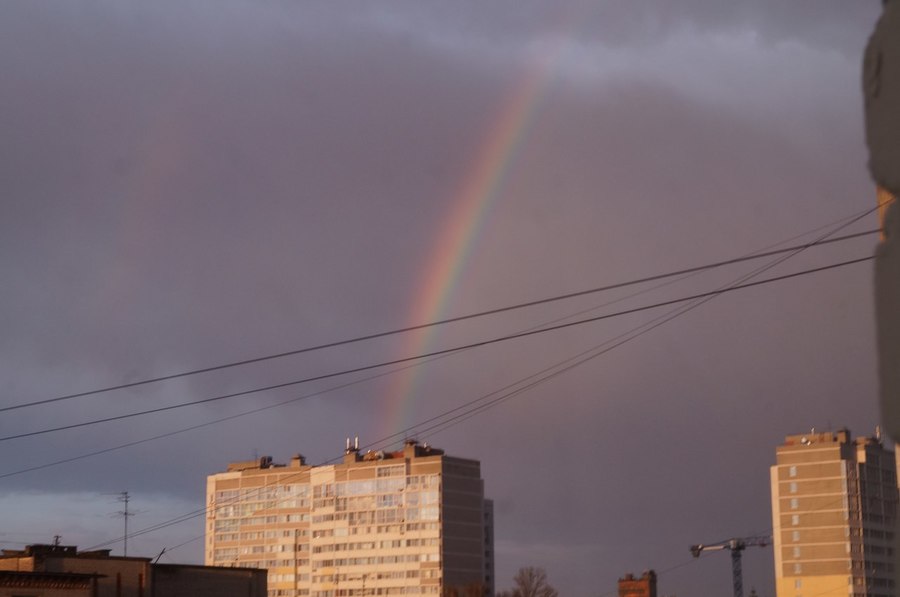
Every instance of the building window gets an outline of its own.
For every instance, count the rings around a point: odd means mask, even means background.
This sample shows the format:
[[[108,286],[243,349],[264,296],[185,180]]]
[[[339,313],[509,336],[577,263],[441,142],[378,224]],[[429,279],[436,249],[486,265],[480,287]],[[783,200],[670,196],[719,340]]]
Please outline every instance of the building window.
[[[795,579],[795,581],[794,585],[796,590],[800,590],[802,587],[802,580],[800,579]]]
[[[799,547],[794,547],[793,550],[793,554],[794,558],[799,558],[801,553],[801,551]]]
[[[790,482],[789,487],[790,494],[791,493],[797,493],[798,489],[798,486],[796,482]]]
[[[800,532],[796,530],[792,532],[792,538],[794,542],[799,542],[800,540]]]
[[[387,466],[377,467],[376,471],[377,477],[388,477],[405,476],[406,472],[405,465],[393,465]]]
[[[799,515],[795,514],[794,513],[791,518],[792,525],[795,526],[799,525]]]
[[[790,502],[790,506],[792,510],[796,510],[799,506],[799,502],[797,498],[791,498]]]
[[[792,477],[796,477],[797,475],[797,467],[795,466],[790,466],[789,469],[789,476]]]
[[[802,567],[800,563],[795,563],[794,566],[794,573],[797,574],[801,574],[802,572]]]

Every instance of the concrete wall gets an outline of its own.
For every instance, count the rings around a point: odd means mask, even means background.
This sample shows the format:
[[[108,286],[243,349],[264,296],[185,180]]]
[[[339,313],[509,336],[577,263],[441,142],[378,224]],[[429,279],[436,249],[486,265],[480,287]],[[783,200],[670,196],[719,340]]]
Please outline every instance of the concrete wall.
[[[98,597],[147,597],[148,574],[150,563],[148,559],[138,558],[120,558],[116,557],[102,558],[62,557],[64,558],[47,558],[44,562],[43,569],[47,572],[68,572],[94,574],[102,575],[98,582]]]
[[[195,566],[158,564],[152,567],[152,590],[149,597],[265,597],[267,588],[265,570],[234,568],[214,568]]]
[[[0,574],[0,597],[95,597],[97,578],[80,575],[50,574],[39,572],[18,572],[6,571]]]

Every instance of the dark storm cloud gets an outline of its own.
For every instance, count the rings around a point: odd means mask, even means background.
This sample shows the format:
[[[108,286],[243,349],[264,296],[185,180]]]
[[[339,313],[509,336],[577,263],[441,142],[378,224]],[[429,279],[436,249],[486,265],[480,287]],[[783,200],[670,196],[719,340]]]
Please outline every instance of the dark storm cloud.
[[[0,217],[0,365],[4,405],[396,327],[407,323],[435,236],[512,93],[556,39],[562,45],[476,248],[449,297],[449,314],[458,314],[743,254],[865,209],[874,201],[864,168],[857,57],[878,4],[756,2],[734,6],[697,0],[683,2],[309,3],[281,2],[27,2],[0,6]],[[489,494],[497,499],[500,585],[522,564],[544,565],[565,595],[612,582],[625,571],[673,565],[687,558],[685,545],[764,530],[769,524],[767,466],[779,437],[811,425],[846,424],[863,434],[876,418],[868,271],[862,268],[723,298],[543,387],[435,436],[433,443],[482,460]],[[384,427],[386,380],[381,380],[65,467],[3,479],[3,495],[105,492],[129,490],[178,516],[176,503],[201,501],[205,475],[257,452],[283,460],[300,450],[317,462],[335,456],[345,435],[373,435]],[[397,342],[384,342],[1,416],[1,435],[185,401],[405,355]],[[646,320],[628,319],[448,358],[428,366],[408,411],[419,421],[544,368]],[[332,386],[320,384],[143,419],[7,443],[0,452],[1,473],[185,427]],[[441,332],[437,346],[513,331],[597,305],[603,297]],[[727,565],[663,577],[665,592],[708,594],[728,583]],[[683,282],[621,305],[715,287],[739,274],[733,271]],[[865,240],[794,260],[797,268],[868,253],[872,242]],[[748,555],[748,575],[771,585],[771,555],[755,563]],[[65,532],[74,543],[100,541],[83,524]],[[183,540],[181,535],[144,544],[148,552]],[[41,538],[55,532],[23,512]]]

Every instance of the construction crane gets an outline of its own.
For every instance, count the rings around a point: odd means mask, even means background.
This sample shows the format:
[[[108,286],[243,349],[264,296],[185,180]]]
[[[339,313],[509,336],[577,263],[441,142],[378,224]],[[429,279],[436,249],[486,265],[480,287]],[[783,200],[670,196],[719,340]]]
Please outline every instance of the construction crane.
[[[764,547],[770,544],[770,537],[751,537],[747,538],[734,538],[716,543],[712,544],[691,545],[690,550],[694,558],[699,558],[702,552],[707,551],[715,551],[727,549],[731,551],[734,597],[743,597],[743,591],[741,557],[741,553],[746,547],[753,546]]]

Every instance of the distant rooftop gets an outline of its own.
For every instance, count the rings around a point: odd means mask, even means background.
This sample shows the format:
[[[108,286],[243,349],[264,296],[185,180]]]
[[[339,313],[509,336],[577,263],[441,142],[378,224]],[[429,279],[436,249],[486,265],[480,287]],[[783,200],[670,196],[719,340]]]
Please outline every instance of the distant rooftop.
[[[78,551],[77,546],[73,546],[52,544],[31,544],[20,550],[6,549],[0,550],[0,558],[16,558],[27,557],[46,558],[61,557],[95,559],[106,559],[112,557],[109,549],[85,551]],[[130,559],[148,559],[146,558],[127,558]],[[120,558],[120,556],[114,556]]]
[[[856,438],[855,443],[852,438],[850,430],[845,427],[833,431],[817,432],[815,428],[811,429],[809,433],[793,434],[785,437],[784,447],[797,446],[807,446],[815,444],[850,444],[854,443],[862,445],[881,443],[881,431],[877,426],[873,437],[862,437]]]
[[[347,437],[344,455],[344,463],[353,462],[360,462],[422,457],[444,455],[444,450],[431,447],[426,443],[421,444],[415,439],[409,439],[405,440],[403,449],[395,451],[368,450],[364,453],[360,451],[358,438],[354,438],[353,442]],[[287,465],[274,462],[272,456],[263,456],[253,460],[228,463],[227,472],[234,472],[287,467],[294,468],[309,467],[303,454],[296,454]]]

